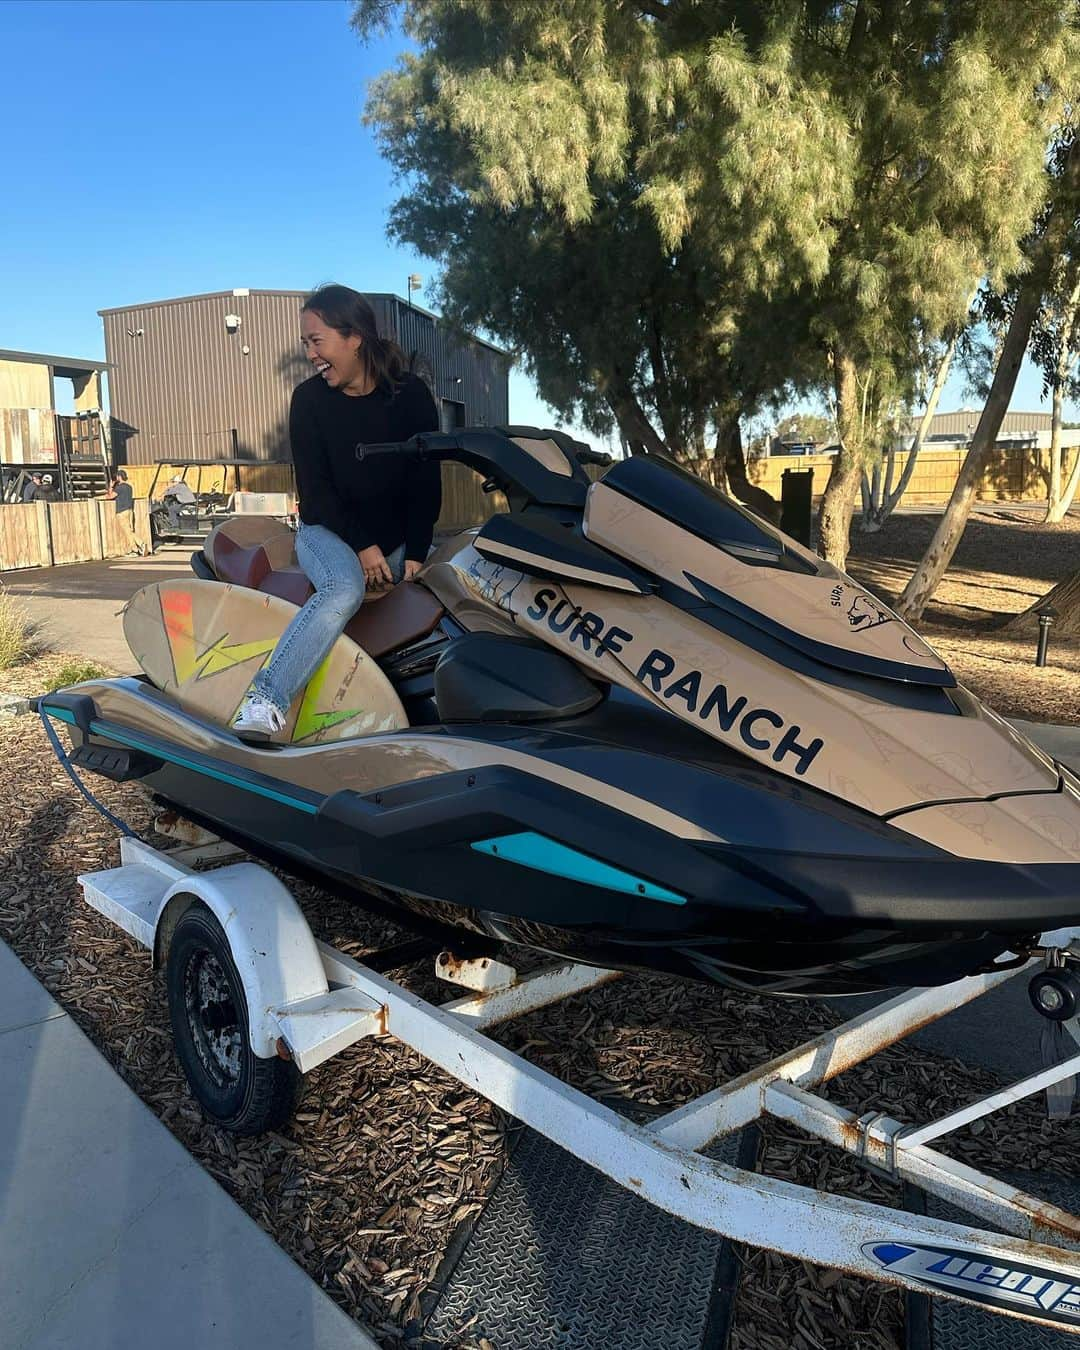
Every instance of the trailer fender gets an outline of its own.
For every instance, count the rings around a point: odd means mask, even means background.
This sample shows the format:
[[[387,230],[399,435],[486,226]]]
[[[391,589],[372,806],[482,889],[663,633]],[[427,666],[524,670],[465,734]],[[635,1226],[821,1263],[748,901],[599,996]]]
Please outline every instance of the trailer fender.
[[[166,963],[173,933],[182,913],[198,900],[210,909],[224,930],[247,1000],[250,1042],[253,1053],[262,1058],[273,1057],[281,1033],[275,1012],[290,1004],[329,992],[322,960],[307,921],[289,890],[264,868],[246,861],[201,874],[192,873],[175,882],[164,896],[155,929],[153,949],[155,968]]]

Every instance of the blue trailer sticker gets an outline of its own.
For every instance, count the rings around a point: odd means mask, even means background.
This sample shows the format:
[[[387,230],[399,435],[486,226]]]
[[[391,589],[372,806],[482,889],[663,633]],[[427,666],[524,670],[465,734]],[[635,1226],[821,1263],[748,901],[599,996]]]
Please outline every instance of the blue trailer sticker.
[[[628,665],[638,683],[667,702],[684,717],[692,715],[704,722],[718,726],[723,733],[735,733],[750,750],[771,752],[772,761],[803,776],[825,744],[822,738],[808,736],[800,725],[791,723],[779,712],[710,678],[704,671],[680,668],[674,655],[654,646],[635,666]],[[545,622],[552,633],[600,661],[607,653],[620,654],[635,641],[634,634],[604,620],[602,616],[576,607],[549,586],[535,591],[524,613],[536,622]]]
[[[873,1259],[882,1269],[932,1289],[948,1291],[975,1301],[1071,1325],[1080,1325],[1080,1286],[1057,1272],[1021,1263],[997,1264],[976,1253],[896,1242],[865,1244],[863,1253]]]

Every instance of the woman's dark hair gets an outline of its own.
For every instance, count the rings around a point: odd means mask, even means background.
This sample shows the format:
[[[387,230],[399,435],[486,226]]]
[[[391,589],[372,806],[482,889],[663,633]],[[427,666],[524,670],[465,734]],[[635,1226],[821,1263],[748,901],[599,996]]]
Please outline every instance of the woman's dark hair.
[[[346,337],[356,335],[364,339],[358,353],[376,384],[393,392],[407,373],[408,363],[403,351],[394,340],[379,335],[374,311],[368,301],[359,293],[343,285],[330,284],[319,287],[307,298],[301,310],[316,313],[326,324]]]

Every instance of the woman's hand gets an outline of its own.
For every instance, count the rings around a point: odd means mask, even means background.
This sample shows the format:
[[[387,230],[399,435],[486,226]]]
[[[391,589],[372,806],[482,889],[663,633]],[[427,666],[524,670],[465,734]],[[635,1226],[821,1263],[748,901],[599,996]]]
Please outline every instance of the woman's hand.
[[[366,585],[373,589],[381,589],[394,583],[391,571],[381,548],[377,544],[359,551],[357,556],[364,572]]]
[[[421,562],[406,559],[404,566],[404,580],[408,581],[413,579],[421,569],[423,565]]]

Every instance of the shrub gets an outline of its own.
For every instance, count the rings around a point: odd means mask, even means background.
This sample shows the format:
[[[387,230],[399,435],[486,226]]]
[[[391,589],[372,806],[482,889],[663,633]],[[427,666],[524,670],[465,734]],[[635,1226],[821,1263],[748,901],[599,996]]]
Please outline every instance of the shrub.
[[[38,641],[39,625],[16,599],[0,586],[0,670],[6,670],[36,653],[40,645]]]
[[[104,677],[106,673],[101,667],[91,662],[72,662],[65,665],[50,678],[43,687],[43,692],[50,692],[54,690],[87,681]]]

